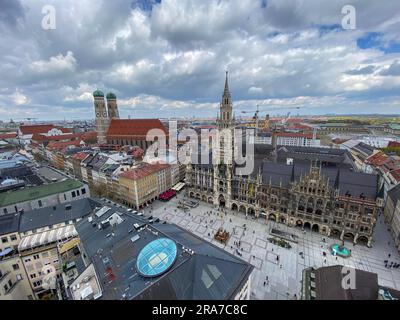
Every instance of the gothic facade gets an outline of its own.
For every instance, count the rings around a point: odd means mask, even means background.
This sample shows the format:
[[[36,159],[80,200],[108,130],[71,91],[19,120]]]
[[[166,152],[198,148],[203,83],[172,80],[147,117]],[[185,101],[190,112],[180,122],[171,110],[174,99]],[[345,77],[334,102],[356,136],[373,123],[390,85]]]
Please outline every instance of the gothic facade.
[[[383,188],[378,192],[378,188],[371,177],[366,175],[341,169],[322,168],[317,162],[310,164],[307,169],[296,167],[296,164],[286,165],[278,165],[266,162],[250,175],[244,176],[235,174],[233,130],[235,126],[231,97],[226,76],[224,91],[217,120],[219,133],[213,152],[217,152],[220,156],[218,161],[211,164],[188,164],[186,174],[187,194],[191,197],[222,207],[245,214],[274,221],[325,235],[353,241],[371,246],[373,230],[376,222],[377,216],[383,205]],[[268,174],[268,170],[273,173]]]

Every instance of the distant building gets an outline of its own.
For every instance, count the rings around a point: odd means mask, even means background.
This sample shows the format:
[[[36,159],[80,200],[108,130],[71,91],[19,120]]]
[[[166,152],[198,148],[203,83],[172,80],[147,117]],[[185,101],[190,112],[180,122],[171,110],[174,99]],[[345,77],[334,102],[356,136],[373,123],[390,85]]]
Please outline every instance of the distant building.
[[[400,135],[400,124],[389,124],[385,129],[384,131],[389,133],[392,134],[396,135]]]
[[[68,179],[62,181],[26,188],[22,190],[14,190],[3,193],[0,193],[0,215],[16,213],[23,211],[25,212],[36,209],[53,206],[59,204],[68,202],[83,198],[88,198],[90,194],[88,186],[76,180]]]
[[[65,134],[71,134],[72,132],[70,129],[58,127],[54,125],[50,124],[46,124],[44,125],[22,125],[19,127],[18,134],[18,139],[20,144],[24,146],[26,146],[30,143],[32,138],[34,134],[40,134],[49,136],[53,136]]]
[[[324,123],[312,124],[312,128],[313,127],[317,129],[317,134],[323,136],[321,135],[338,134],[344,134],[352,133],[363,134],[367,134],[369,133],[369,129],[365,126],[360,124],[344,123],[336,123],[333,122],[329,123]]]
[[[279,132],[275,134],[276,136],[276,144],[279,146],[294,146],[315,147],[319,147],[320,145],[320,141],[315,135],[307,133],[299,133],[283,132]]]
[[[257,218],[261,217],[291,226],[316,232],[324,235],[336,237],[371,246],[373,230],[379,213],[383,205],[383,189],[378,187],[378,176],[355,171],[348,151],[325,148],[259,145],[255,147],[251,159],[254,163],[251,172],[244,173],[243,166],[233,162],[233,134],[227,136],[220,134],[222,138],[216,142],[217,146],[212,150],[219,162],[199,164],[196,152],[191,159],[197,162],[188,164],[186,176],[186,191],[188,196]],[[233,132],[235,125],[232,116],[232,103],[226,78],[217,122],[221,132]],[[225,160],[217,157],[221,154],[226,155]]]
[[[158,137],[160,132],[168,138],[168,134],[167,130],[160,120],[156,119],[120,119],[117,103],[117,96],[113,93],[108,93],[106,97],[107,103],[107,108],[104,99],[104,93],[97,89],[93,94],[96,120],[95,121],[96,125],[97,139],[99,145],[113,145],[124,146],[126,145],[137,146],[146,151],[151,144],[155,137]],[[157,133],[150,134],[151,130],[158,130]]]
[[[342,143],[340,147],[349,151],[352,156],[357,169],[360,171],[367,173],[371,173],[376,172],[374,166],[371,165],[370,160],[376,156],[381,151],[372,146],[359,141],[360,140],[349,140],[343,143]]]

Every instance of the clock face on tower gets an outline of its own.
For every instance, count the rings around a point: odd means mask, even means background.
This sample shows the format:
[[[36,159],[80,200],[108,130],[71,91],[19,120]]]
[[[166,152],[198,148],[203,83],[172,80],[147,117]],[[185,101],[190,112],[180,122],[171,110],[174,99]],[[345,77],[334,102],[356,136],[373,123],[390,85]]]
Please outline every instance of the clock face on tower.
[[[107,117],[107,113],[105,112],[103,112],[103,117]]]
[[[100,117],[100,112],[96,112],[96,117]]]

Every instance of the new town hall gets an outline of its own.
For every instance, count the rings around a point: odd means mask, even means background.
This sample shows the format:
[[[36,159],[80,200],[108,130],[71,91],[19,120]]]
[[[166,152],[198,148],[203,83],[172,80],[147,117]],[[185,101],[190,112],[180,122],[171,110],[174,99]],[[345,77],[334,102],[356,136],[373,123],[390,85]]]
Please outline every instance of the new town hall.
[[[187,194],[191,197],[238,212],[273,221],[334,237],[372,246],[372,236],[377,217],[383,205],[383,188],[379,188],[378,175],[357,172],[353,166],[351,158],[345,150],[322,148],[296,147],[283,147],[279,148],[275,145],[254,145],[254,168],[251,174],[236,174],[240,168],[232,161],[234,152],[233,142],[235,123],[231,98],[227,76],[217,121],[219,132],[231,132],[231,134],[219,134],[218,142],[219,147],[212,150],[225,155],[221,161],[208,164],[189,164],[186,172]]]

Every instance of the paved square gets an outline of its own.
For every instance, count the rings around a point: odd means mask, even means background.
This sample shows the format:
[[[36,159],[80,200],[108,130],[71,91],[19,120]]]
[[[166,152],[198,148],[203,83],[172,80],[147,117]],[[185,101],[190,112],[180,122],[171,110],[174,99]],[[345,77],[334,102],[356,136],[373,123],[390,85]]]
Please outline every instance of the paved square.
[[[258,238],[257,238],[255,242],[255,245],[261,248],[264,248],[264,250],[267,246],[267,242]]]
[[[190,231],[200,237],[229,252],[238,256],[236,242],[241,242],[240,257],[255,266],[251,281],[251,299],[293,299],[300,296],[302,273],[303,269],[311,266],[316,267],[335,265],[339,264],[377,273],[380,285],[387,286],[400,290],[400,269],[385,269],[383,261],[387,259],[394,262],[400,263],[400,257],[393,245],[393,241],[390,236],[384,223],[380,217],[375,228],[374,241],[374,246],[371,248],[346,242],[346,246],[352,251],[352,256],[347,259],[332,256],[329,252],[330,245],[338,243],[338,239],[328,238],[313,232],[306,232],[260,218],[246,217],[241,213],[227,211],[226,215],[221,213],[213,205],[201,202],[198,207],[190,209],[187,213],[177,208],[178,202],[185,196],[183,192],[168,202],[161,202],[157,201],[152,204],[153,208],[151,215],[180,226]],[[290,242],[293,248],[287,249],[272,244],[267,240],[271,236],[269,232],[272,228],[297,236],[298,243]],[[220,226],[232,234],[227,245],[221,244],[212,237]],[[142,212],[150,216],[149,207]],[[323,256],[323,251],[327,253],[326,257]],[[279,262],[275,259],[278,254]],[[326,242],[322,242],[323,238],[326,238]],[[387,258],[390,253],[392,258]]]

